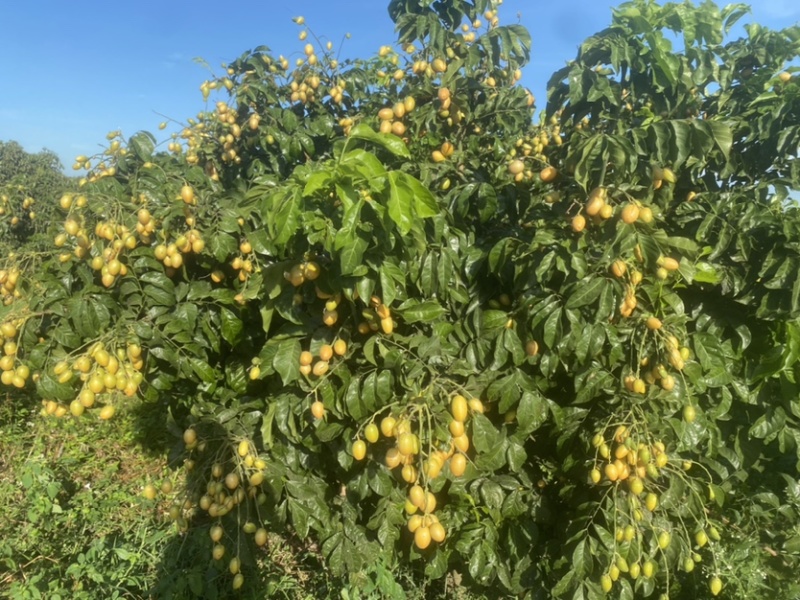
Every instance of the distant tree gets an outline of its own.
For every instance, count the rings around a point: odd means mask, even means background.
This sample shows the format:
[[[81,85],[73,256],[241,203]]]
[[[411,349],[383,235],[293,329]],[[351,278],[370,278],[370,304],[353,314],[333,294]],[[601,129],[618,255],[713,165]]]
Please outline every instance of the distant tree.
[[[52,213],[56,204],[53,200],[59,196],[70,184],[72,179],[62,172],[62,165],[57,155],[51,151],[45,149],[36,153],[29,153],[16,141],[0,142],[0,246],[14,246],[26,243],[32,235],[46,231],[52,220]]]

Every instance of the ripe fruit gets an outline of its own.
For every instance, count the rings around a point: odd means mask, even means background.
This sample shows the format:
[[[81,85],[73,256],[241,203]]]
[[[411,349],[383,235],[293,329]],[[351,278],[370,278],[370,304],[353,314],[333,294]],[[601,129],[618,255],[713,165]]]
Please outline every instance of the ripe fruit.
[[[608,479],[613,482],[619,478],[619,473],[617,467],[614,463],[610,463],[605,466],[604,471],[607,478]]]
[[[194,201],[195,197],[195,193],[192,187],[188,185],[183,185],[180,191],[180,197],[186,204],[190,204]]]
[[[101,410],[99,414],[100,419],[105,420],[110,420],[115,415],[115,410],[114,406],[109,404],[109,405],[104,406]]]
[[[371,443],[375,443],[379,438],[379,429],[374,423],[370,423],[364,430],[364,434],[367,441]]]
[[[462,423],[467,420],[468,414],[468,403],[465,397],[461,395],[455,395],[451,401],[451,412],[455,421]]]
[[[699,530],[695,535],[695,539],[697,546],[701,547],[701,548],[705,546],[708,542],[708,536],[704,530]]]
[[[142,494],[145,498],[149,500],[155,500],[157,493],[155,486],[151,484],[148,484],[144,486]]]
[[[586,224],[586,220],[584,216],[579,214],[572,218],[571,224],[572,230],[577,233],[583,232]]]
[[[342,356],[346,353],[347,349],[347,345],[345,341],[341,339],[337,339],[333,345],[333,349],[334,353],[338,356]]]
[[[539,348],[538,344],[535,340],[531,340],[527,342],[525,347],[526,353],[530,357],[538,355]]]
[[[654,317],[649,317],[646,321],[646,325],[649,330],[658,330],[662,328],[662,322],[658,318]]]
[[[388,416],[383,418],[380,424],[380,429],[382,434],[386,437],[394,437],[395,433],[394,432],[397,421],[393,416]]]
[[[557,168],[550,166],[548,166],[540,171],[539,176],[542,182],[547,183],[552,182],[557,177],[558,173]]]
[[[432,540],[438,543],[443,542],[446,536],[446,532],[443,526],[438,522],[434,522],[429,526],[430,534]]]
[[[266,529],[260,528],[255,531],[254,540],[257,546],[262,546],[266,544],[268,536]]]
[[[639,214],[639,207],[633,203],[628,203],[623,209],[621,216],[623,222],[627,224],[632,224],[638,220]]]
[[[311,406],[311,412],[315,419],[322,419],[325,413],[324,403],[318,400],[313,402]]]
[[[605,204],[605,202],[603,198],[599,196],[595,196],[588,200],[585,206],[585,211],[589,216],[593,216],[598,215]]]
[[[419,526],[414,532],[414,540],[415,544],[420,550],[424,550],[430,545],[431,539],[431,535],[429,527]]]
[[[239,485],[240,481],[239,476],[234,472],[232,472],[227,474],[224,481],[225,485],[228,489],[232,490],[236,489]]]
[[[671,540],[671,534],[666,531],[662,531],[658,537],[658,545],[660,549],[664,550],[669,547]]]
[[[357,440],[353,445],[352,449],[352,453],[355,460],[359,461],[364,459],[366,454],[366,443],[362,440]]]
[[[318,377],[320,377],[327,373],[329,367],[329,363],[324,360],[320,360],[315,363],[312,368],[312,374]]]
[[[322,361],[330,361],[333,356],[333,346],[325,344],[320,347],[319,352],[319,356]]]
[[[710,591],[713,596],[717,596],[721,591],[723,586],[722,582],[720,578],[715,576],[710,580],[709,587]]]
[[[465,455],[460,453],[456,453],[451,457],[449,462],[450,470],[453,476],[459,477],[465,473],[467,463]]]
[[[521,173],[525,170],[525,166],[524,162],[518,159],[516,159],[509,163],[508,170],[512,175],[516,175]]]
[[[415,451],[418,447],[418,441],[415,435],[409,432],[405,432],[400,435],[398,439],[397,446],[400,453],[405,456],[409,456],[416,453]]]

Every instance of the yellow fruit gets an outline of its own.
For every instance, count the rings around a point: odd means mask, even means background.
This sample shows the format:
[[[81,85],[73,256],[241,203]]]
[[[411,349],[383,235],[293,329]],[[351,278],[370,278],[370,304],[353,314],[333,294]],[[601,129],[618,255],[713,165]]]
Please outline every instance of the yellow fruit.
[[[611,271],[614,276],[618,278],[622,278],[627,270],[627,266],[625,262],[621,259],[617,259],[612,263],[611,267]]]
[[[311,365],[313,361],[313,356],[311,352],[307,351],[302,351],[300,355],[299,361],[300,365]]]
[[[720,578],[714,575],[710,581],[709,586],[712,596],[717,596],[721,591],[723,586],[722,582]]]
[[[260,528],[255,531],[254,540],[257,546],[262,546],[266,544],[268,536],[266,529]]]
[[[658,497],[653,493],[648,493],[645,499],[645,505],[648,510],[652,512],[658,505]]]
[[[623,222],[627,224],[632,224],[638,220],[639,214],[639,207],[633,203],[628,203],[623,209],[621,216]]]
[[[468,403],[465,397],[461,395],[454,395],[451,401],[451,412],[455,421],[462,422],[466,421],[468,417]]]
[[[611,577],[607,574],[602,575],[600,580],[601,588],[603,592],[607,593],[611,591],[613,584]]]
[[[590,478],[592,482],[596,484],[600,482],[602,476],[599,470],[595,468],[590,471]]]
[[[155,500],[157,493],[155,486],[151,484],[147,484],[143,489],[142,493],[145,498],[149,500]]]
[[[465,427],[463,422],[455,420],[452,420],[449,424],[448,428],[450,432],[453,437],[458,437],[465,434]]]
[[[362,440],[358,440],[353,443],[352,450],[352,454],[355,460],[359,461],[364,459],[366,455],[366,443]]]
[[[382,330],[384,334],[389,335],[393,332],[394,324],[392,318],[388,317],[389,318],[384,318],[380,319],[380,325]]]
[[[396,419],[392,416],[388,416],[383,418],[380,424],[380,429],[382,434],[386,437],[393,437],[395,434],[395,427],[397,423]]]
[[[410,533],[415,533],[417,529],[421,527],[423,522],[423,518],[419,515],[414,515],[409,518],[407,523],[407,527]]]
[[[195,197],[195,193],[192,187],[188,185],[183,185],[180,191],[180,197],[186,204],[190,204],[194,201]]]
[[[234,577],[232,581],[232,588],[235,592],[235,590],[239,590],[243,585],[244,581],[244,577],[241,573],[237,573]]]
[[[431,539],[431,535],[429,527],[420,526],[415,530],[414,535],[414,540],[415,544],[420,550],[424,550],[430,545]]]
[[[347,349],[347,343],[341,339],[337,339],[333,345],[333,349],[334,353],[338,356],[342,356],[346,353]]]
[[[433,541],[439,543],[443,542],[446,536],[446,532],[443,526],[438,522],[434,522],[429,526],[430,531],[430,535]]]
[[[453,443],[455,447],[463,453],[465,453],[469,450],[470,442],[468,436],[465,434],[460,436],[453,438]]]
[[[465,455],[460,453],[455,453],[450,459],[449,464],[450,470],[453,476],[459,477],[465,473],[467,463]]]
[[[325,375],[328,371],[329,367],[329,362],[322,360],[315,362],[312,368],[312,374],[318,377]]]
[[[668,257],[662,257],[657,263],[667,271],[676,271],[679,269],[680,265],[676,259]]]
[[[323,344],[319,350],[319,356],[321,360],[326,361],[330,361],[333,356],[333,347],[327,344]]]
[[[615,482],[619,477],[619,473],[617,467],[614,463],[610,463],[605,466],[604,471],[606,476],[609,481]]]
[[[239,476],[234,472],[232,472],[227,474],[224,481],[225,485],[228,489],[232,490],[236,489],[239,485],[240,481]]]
[[[416,453],[415,450],[418,446],[417,436],[412,433],[406,432],[401,434],[398,438],[397,446],[400,453],[405,456],[409,456]]]
[[[101,410],[99,414],[100,419],[105,420],[109,420],[113,417],[115,413],[115,409],[113,405],[105,405]]]
[[[695,540],[697,545],[702,548],[708,543],[708,536],[704,530],[699,530],[695,535]]]
[[[311,404],[311,412],[315,419],[322,419],[325,413],[324,403],[318,400]]]
[[[551,182],[557,178],[558,172],[556,168],[551,166],[548,166],[540,171],[539,176],[542,182],[547,183]]]
[[[579,233],[583,231],[586,224],[586,220],[584,216],[579,214],[572,218],[571,225],[574,232]]]
[[[599,196],[595,196],[588,200],[585,206],[585,212],[590,216],[594,216],[599,214],[605,204],[605,200]]]
[[[398,466],[403,458],[398,449],[396,448],[390,448],[387,452],[385,456],[385,463],[388,468],[392,469]]]
[[[521,174],[525,169],[525,165],[523,161],[516,159],[511,162],[508,167],[509,172],[513,175]]]
[[[370,423],[364,430],[364,434],[367,441],[371,443],[375,443],[379,438],[379,429],[374,423]]]
[[[649,317],[646,321],[646,325],[649,330],[658,330],[662,328],[662,322],[658,318],[654,317]]]

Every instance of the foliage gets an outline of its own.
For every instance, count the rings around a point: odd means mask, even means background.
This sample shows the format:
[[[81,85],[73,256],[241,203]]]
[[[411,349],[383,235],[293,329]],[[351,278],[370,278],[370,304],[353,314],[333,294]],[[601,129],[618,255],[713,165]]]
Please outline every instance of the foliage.
[[[220,98],[159,152],[154,135],[140,131],[123,144],[117,134],[77,191],[59,200],[67,217],[52,254],[32,256],[19,272],[24,292],[2,314],[7,345],[2,383],[24,389],[34,380],[46,414],[111,417],[137,396],[184,424],[186,500],[169,508],[179,530],[211,536],[200,558],[238,590],[259,587],[257,558],[273,530],[314,541],[333,577],[354,577],[375,565],[412,565],[433,581],[455,571],[472,589],[564,598],[620,597],[797,596],[798,531],[798,358],[800,354],[800,218],[791,192],[799,189],[800,87],[786,67],[800,51],[798,27],[777,32],[749,24],[746,38],[727,42],[724,35],[747,10],[743,5],[626,3],[614,11],[612,25],[581,44],[577,57],[551,78],[546,117],[533,125],[533,97],[515,83],[529,57],[530,39],[523,27],[501,25],[494,3],[421,2],[391,1],[403,55],[386,45],[374,58],[339,64],[330,45],[307,44],[295,68],[264,46],[246,53],[201,87],[204,98]]]
[[[71,179],[62,173],[60,161],[55,154],[47,150],[34,154],[28,153],[16,142],[0,142],[0,248],[6,249],[16,247],[25,242],[35,233],[41,233],[47,230],[58,212],[53,201],[72,185]]]

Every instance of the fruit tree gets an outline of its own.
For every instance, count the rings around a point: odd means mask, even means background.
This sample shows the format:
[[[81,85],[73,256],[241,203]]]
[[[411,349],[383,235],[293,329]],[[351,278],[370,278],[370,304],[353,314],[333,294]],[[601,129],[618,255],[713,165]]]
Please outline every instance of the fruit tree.
[[[355,574],[375,559],[412,565],[433,580],[455,571],[473,586],[534,598],[794,596],[800,554],[800,361],[800,160],[800,87],[792,65],[800,50],[800,28],[776,31],[749,24],[740,40],[726,35],[747,10],[744,5],[625,3],[613,11],[612,25],[582,43],[576,57],[550,79],[546,110],[536,119],[534,97],[518,83],[532,48],[525,28],[502,21],[498,0],[392,0],[388,5],[399,39],[367,60],[344,61],[296,17],[302,52],[292,60],[262,47],[245,53],[200,87],[207,106],[164,143],[150,133],[112,134],[105,154],[78,159],[90,171],[75,189],[56,200],[62,215],[49,252],[7,259],[0,276],[4,291],[2,381],[10,389],[37,390],[47,415],[109,420],[136,394],[180,425],[186,485],[169,512],[180,530],[207,530],[209,563],[231,589],[248,588],[254,557],[274,529],[312,541],[334,574]]]

